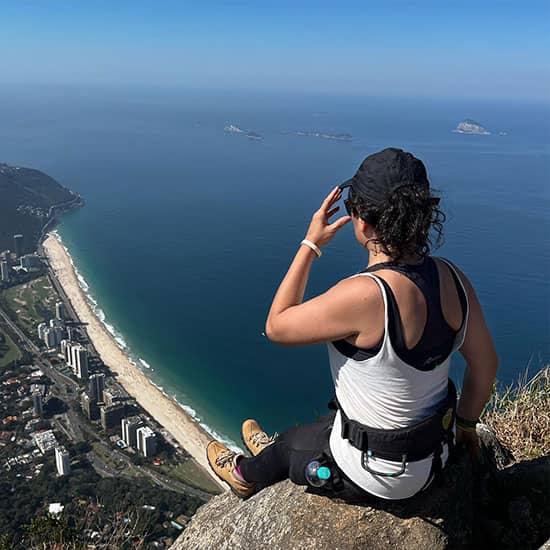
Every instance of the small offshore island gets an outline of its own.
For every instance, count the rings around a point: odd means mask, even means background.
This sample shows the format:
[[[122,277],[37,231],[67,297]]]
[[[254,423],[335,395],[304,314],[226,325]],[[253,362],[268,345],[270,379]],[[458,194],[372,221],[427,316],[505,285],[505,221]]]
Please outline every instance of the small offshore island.
[[[471,119],[465,119],[464,121],[460,122],[457,126],[453,131],[453,133],[467,134],[474,135],[490,135],[491,133],[487,129],[477,122]]]
[[[346,133],[338,134],[332,134],[324,132],[312,130],[298,130],[288,132],[292,135],[302,136],[309,137],[316,137],[324,139],[349,142],[353,139],[352,135]]]
[[[224,131],[227,133],[241,134],[245,135],[248,139],[253,140],[263,140],[263,136],[258,133],[254,131],[248,130],[244,130],[237,126],[232,124],[231,124],[224,127]]]

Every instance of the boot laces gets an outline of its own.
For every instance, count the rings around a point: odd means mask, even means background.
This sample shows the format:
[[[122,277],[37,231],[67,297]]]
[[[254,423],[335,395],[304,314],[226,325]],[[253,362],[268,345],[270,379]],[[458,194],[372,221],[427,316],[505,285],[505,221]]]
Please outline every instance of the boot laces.
[[[252,444],[257,445],[268,445],[274,441],[278,434],[276,432],[273,436],[269,437],[266,433],[262,431],[263,432],[256,432],[251,435],[250,439]]]
[[[221,468],[226,467],[227,463],[232,462],[234,457],[236,453],[232,451],[228,450],[221,453],[220,454],[215,460],[216,465]]]

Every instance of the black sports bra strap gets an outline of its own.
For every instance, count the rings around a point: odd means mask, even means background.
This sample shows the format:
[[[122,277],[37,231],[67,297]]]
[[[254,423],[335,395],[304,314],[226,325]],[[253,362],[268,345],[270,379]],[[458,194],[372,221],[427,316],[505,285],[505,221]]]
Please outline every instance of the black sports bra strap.
[[[387,303],[388,328],[390,340],[395,350],[396,349],[406,349],[406,345],[402,328],[402,321],[395,296],[390,286],[383,278],[375,276],[377,280],[381,282],[384,287]]]
[[[399,264],[392,262],[377,264],[364,270],[363,274],[384,269],[396,271],[406,276],[417,286],[422,293],[426,302],[427,314],[425,327],[420,339],[413,348],[408,349],[405,340],[402,320],[395,295],[389,284],[381,277],[372,274],[383,286],[387,302],[388,335],[395,351],[404,362],[413,367],[423,371],[431,370],[441,363],[451,353],[458,331],[454,331],[445,320],[441,307],[439,272],[435,261],[430,257],[426,257],[423,263],[415,265]],[[460,282],[453,273],[454,278],[461,301],[461,305],[464,313],[466,301]]]
[[[445,263],[449,269],[451,273],[456,289],[459,299],[461,307],[463,321],[462,319],[461,328],[466,321],[466,317],[468,312],[468,305],[467,298],[464,286],[461,280],[458,275],[456,266],[448,260],[440,257],[439,259]]]

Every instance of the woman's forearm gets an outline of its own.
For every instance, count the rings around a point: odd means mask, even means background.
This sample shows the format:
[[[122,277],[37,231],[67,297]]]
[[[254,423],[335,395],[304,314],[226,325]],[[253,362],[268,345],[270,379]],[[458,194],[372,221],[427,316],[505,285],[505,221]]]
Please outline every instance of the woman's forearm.
[[[463,386],[458,405],[457,412],[459,416],[468,420],[475,420],[480,416],[484,408],[490,397],[497,369],[496,355],[494,361],[490,361],[483,366],[475,368],[469,365],[466,370],[463,382]]]
[[[289,308],[302,303],[312,263],[320,252],[320,248],[328,243],[345,224],[351,221],[351,216],[344,216],[330,224],[330,219],[340,208],[334,207],[335,203],[342,198],[342,190],[336,186],[326,197],[318,210],[314,213],[304,241],[310,245],[301,244],[289,268],[276,293],[271,306],[266,323],[266,331],[268,338],[273,329],[279,315]]]

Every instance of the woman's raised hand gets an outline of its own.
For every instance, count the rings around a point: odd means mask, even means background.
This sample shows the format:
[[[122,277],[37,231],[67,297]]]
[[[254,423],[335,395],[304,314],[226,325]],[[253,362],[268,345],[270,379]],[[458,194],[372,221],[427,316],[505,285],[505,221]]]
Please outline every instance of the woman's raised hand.
[[[336,233],[346,224],[351,220],[351,216],[343,216],[339,218],[332,223],[328,220],[339,210],[339,206],[332,207],[342,196],[342,189],[337,186],[326,197],[318,210],[314,213],[308,230],[305,238],[313,242],[319,247],[321,247],[329,243]]]

